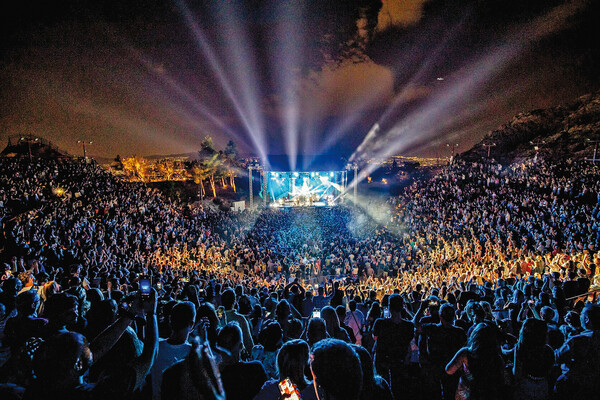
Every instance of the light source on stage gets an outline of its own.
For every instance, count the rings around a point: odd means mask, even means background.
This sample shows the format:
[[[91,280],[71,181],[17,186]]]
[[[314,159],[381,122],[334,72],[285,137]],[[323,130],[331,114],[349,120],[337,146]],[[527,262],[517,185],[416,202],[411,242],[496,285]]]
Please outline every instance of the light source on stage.
[[[311,207],[332,206],[336,204],[339,197],[345,189],[341,183],[335,180],[344,174],[339,171],[302,171],[296,172],[268,171],[267,175],[269,182],[267,185],[269,194],[272,199],[272,206],[281,207]]]

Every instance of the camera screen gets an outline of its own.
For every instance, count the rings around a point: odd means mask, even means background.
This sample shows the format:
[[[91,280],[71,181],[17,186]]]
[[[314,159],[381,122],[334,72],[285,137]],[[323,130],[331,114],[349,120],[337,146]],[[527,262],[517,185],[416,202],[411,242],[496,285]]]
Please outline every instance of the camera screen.
[[[140,279],[140,290],[142,294],[149,294],[151,289],[151,284],[150,279],[144,278],[146,279]]]

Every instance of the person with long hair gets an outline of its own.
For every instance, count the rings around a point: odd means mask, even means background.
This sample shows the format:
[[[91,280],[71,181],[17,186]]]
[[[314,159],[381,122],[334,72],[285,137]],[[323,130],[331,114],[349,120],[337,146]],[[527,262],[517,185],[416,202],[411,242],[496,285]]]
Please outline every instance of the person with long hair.
[[[341,328],[338,316],[334,308],[330,306],[327,306],[321,309],[321,316],[325,322],[329,336],[336,339],[342,340],[348,343],[350,342],[349,336],[346,331]]]
[[[255,399],[260,400],[280,400],[279,382],[289,378],[291,382],[299,391],[304,390],[310,383],[305,376],[305,371],[309,364],[309,347],[306,341],[299,339],[287,341],[279,350],[277,356],[277,363],[278,379],[269,379],[262,387],[260,392],[256,395]]]
[[[554,362],[554,353],[551,347],[546,343],[547,331],[547,326],[546,322],[536,319],[532,318],[525,320],[521,329],[518,342],[514,350],[514,358],[513,373],[516,379],[515,400],[544,400],[549,398],[549,392],[548,381]]]
[[[328,338],[327,328],[325,322],[322,318],[311,318],[308,323],[304,335],[310,347],[311,347],[320,340]]]
[[[365,348],[359,345],[353,344],[352,347],[358,355],[360,360],[363,377],[363,382],[360,396],[360,400],[392,400],[393,396],[389,385],[385,379],[375,373],[372,356]]]
[[[452,375],[460,371],[461,375],[455,398],[459,400],[498,399],[502,398],[504,382],[504,363],[498,338],[498,328],[488,323],[479,323],[473,328],[466,347],[461,348],[447,365],[445,369],[447,374]]]

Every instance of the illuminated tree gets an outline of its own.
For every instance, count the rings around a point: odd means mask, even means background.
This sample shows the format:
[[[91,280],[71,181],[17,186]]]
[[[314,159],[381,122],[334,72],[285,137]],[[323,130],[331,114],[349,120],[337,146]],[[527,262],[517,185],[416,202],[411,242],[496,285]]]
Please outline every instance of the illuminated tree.
[[[134,156],[132,157],[127,157],[122,159],[123,168],[126,175],[131,179],[136,179],[142,181],[147,181],[150,170],[149,162],[145,158],[138,156]]]
[[[175,166],[173,160],[165,159],[160,161],[156,164],[156,168],[158,171],[166,181],[170,181],[172,180],[174,175],[175,175]]]
[[[235,178],[236,174],[235,172],[240,166],[238,160],[239,157],[237,147],[234,141],[230,140],[227,144],[226,148],[224,152],[224,161],[226,168],[226,174],[229,178],[230,184],[236,193]]]
[[[212,189],[213,197],[216,197],[215,176],[219,169],[222,159],[221,161],[220,153],[215,149],[213,141],[210,136],[206,136],[201,143],[201,148],[198,153],[199,157],[199,165],[201,170],[205,171]]]
[[[191,167],[190,170],[191,175],[194,182],[199,185],[199,190],[201,198],[205,198],[206,194],[204,186],[204,181],[208,178],[209,174],[208,169],[202,167],[202,165],[198,162],[194,162]]]

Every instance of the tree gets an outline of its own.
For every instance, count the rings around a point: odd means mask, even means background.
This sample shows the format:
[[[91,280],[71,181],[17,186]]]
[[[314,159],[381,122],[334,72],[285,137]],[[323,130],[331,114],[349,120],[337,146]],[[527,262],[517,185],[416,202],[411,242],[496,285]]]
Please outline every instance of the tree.
[[[229,141],[224,152],[225,159],[226,173],[230,180],[230,184],[236,193],[235,179],[236,171],[240,166],[238,159],[239,157],[236,143],[232,140]]]
[[[206,169],[203,169],[199,162],[195,162],[191,165],[190,170],[191,176],[195,183],[199,185],[199,193],[202,199],[206,196],[204,185],[204,181],[208,175]]]
[[[214,198],[216,198],[215,175],[218,171],[219,167],[222,162],[219,152],[215,149],[212,137],[206,136],[201,143],[201,148],[198,153],[200,170],[205,171],[209,179]]]
[[[175,165],[173,161],[174,160],[164,159],[158,162],[156,166],[158,171],[166,181],[171,181],[176,171]]]
[[[112,165],[111,163],[111,167],[115,170],[117,170],[121,171],[124,169],[121,157],[119,156],[121,155],[117,155],[114,159]]]
[[[125,172],[129,177],[133,179],[137,179],[141,181],[145,181],[148,177],[149,167],[148,161],[144,158],[139,156],[134,156],[132,157],[127,157],[122,159],[123,168]]]

